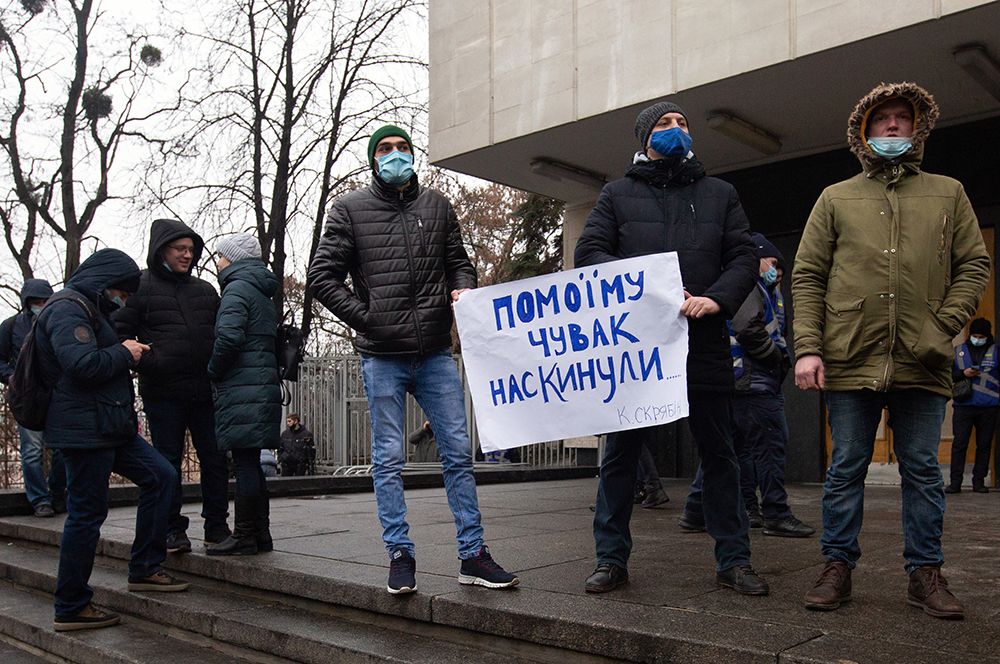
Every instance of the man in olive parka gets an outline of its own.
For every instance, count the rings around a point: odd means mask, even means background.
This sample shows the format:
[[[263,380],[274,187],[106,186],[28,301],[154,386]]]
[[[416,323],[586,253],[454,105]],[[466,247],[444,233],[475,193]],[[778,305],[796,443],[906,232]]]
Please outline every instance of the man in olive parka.
[[[864,482],[883,408],[888,408],[901,478],[905,568],[909,576],[908,602],[935,617],[962,618],[963,605],[950,593],[940,569],[944,561],[941,546],[945,500],[937,453],[946,402],[951,395],[952,340],[973,316],[989,276],[990,262],[973,209],[959,181],[920,170],[924,144],[940,112],[931,94],[914,83],[879,84],[858,103],[849,120],[848,141],[864,172],[827,188],[818,199],[804,230],[793,272],[796,385],[803,389],[824,390],[834,448],[824,488],[822,551],[827,562],[816,584],[805,596],[805,607],[830,611],[851,598],[851,571],[861,556],[858,539],[862,521]]]

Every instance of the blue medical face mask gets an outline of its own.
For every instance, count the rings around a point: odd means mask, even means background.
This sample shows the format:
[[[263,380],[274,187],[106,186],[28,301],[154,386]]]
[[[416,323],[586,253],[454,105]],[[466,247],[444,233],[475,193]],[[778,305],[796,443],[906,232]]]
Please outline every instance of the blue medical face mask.
[[[656,131],[652,133],[650,141],[650,147],[658,153],[666,157],[681,157],[685,156],[689,153],[692,143],[692,139],[690,135],[679,127],[675,127],[671,129]]]
[[[32,315],[36,316],[41,312],[43,307],[40,305],[34,305],[30,307],[30,311]]]
[[[388,185],[396,187],[400,187],[408,183],[414,174],[413,166],[413,155],[394,151],[389,154],[378,158],[379,167],[378,172],[379,177]]]
[[[887,159],[895,159],[909,152],[912,148],[912,140],[908,137],[871,137],[867,139],[869,147],[878,155]]]
[[[767,270],[760,275],[761,278],[765,285],[769,287],[774,285],[777,281],[778,276],[776,267],[770,266]]]
[[[980,347],[985,345],[988,340],[984,337],[970,337],[970,341],[973,346]]]
[[[112,298],[109,293],[106,289],[103,294],[108,300],[117,306],[117,308],[122,308],[126,305],[124,299],[117,295]]]

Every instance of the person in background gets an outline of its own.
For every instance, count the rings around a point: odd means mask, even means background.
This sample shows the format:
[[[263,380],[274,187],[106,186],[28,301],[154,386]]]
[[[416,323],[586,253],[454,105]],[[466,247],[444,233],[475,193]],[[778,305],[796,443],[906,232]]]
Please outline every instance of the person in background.
[[[278,476],[278,461],[273,450],[266,448],[262,448],[260,455],[260,462],[265,478],[269,478]]]
[[[167,523],[178,475],[168,461],[137,434],[138,428],[131,371],[150,347],[130,339],[120,342],[109,317],[139,288],[140,270],[132,259],[117,249],[102,249],[86,259],[38,316],[35,340],[46,384],[53,386],[44,429],[46,444],[62,451],[68,479],[67,514],[62,533],[55,593],[55,631],[67,631],[106,627],[119,623],[119,615],[92,606],[93,593],[88,583],[92,571],[101,527],[108,515],[109,481],[112,472],[125,477],[140,487],[134,538],[128,569],[128,591],[178,592],[187,589],[188,583],[172,577],[161,569],[166,556]]]
[[[301,423],[300,415],[291,413],[286,416],[286,423],[287,427],[281,434],[278,456],[282,476],[297,476],[310,474],[311,464],[315,456],[314,438],[312,432]]]
[[[22,474],[26,496],[36,517],[45,518],[53,517],[56,513],[65,511],[66,476],[61,454],[56,450],[52,450],[50,456],[51,462],[47,483],[45,478],[44,459],[45,446],[42,432],[30,430],[18,425]],[[37,316],[53,293],[51,285],[45,279],[26,279],[20,291],[21,311],[0,323],[0,382],[6,385],[13,373],[23,342]]]
[[[167,537],[168,553],[182,553],[191,551],[191,542],[186,532],[190,520],[182,514],[181,467],[188,430],[198,459],[204,524],[204,541],[207,545],[221,542],[228,537],[228,480],[225,456],[218,448],[215,437],[214,408],[207,367],[212,348],[219,297],[214,287],[191,273],[200,261],[204,246],[202,238],[180,220],[158,219],[151,224],[146,267],[142,272],[138,291],[113,316],[119,338],[138,340],[151,346],[151,351],[144,354],[136,369],[139,375],[139,387],[153,445],[174,467],[178,474]]]
[[[973,492],[989,493],[985,483],[996,426],[998,406],[1000,402],[1000,385],[996,344],[991,329],[991,323],[984,318],[977,318],[970,324],[968,341],[954,350],[953,382],[965,380],[971,382],[971,396],[963,401],[956,400],[953,405],[953,438],[951,451],[950,481],[944,492],[952,494],[961,492],[967,451],[973,428],[976,433],[976,450],[972,478]]]
[[[261,260],[261,249],[257,238],[240,232],[218,242],[215,253],[222,295],[215,327],[215,340],[208,366],[208,375],[214,387],[216,436],[220,450],[230,450],[234,462],[236,479],[235,514],[233,533],[223,542],[206,548],[209,555],[248,555],[271,551],[273,544],[269,528],[269,497],[260,459],[261,448],[276,448],[279,444],[282,401],[275,347],[278,319],[272,298],[278,287],[278,279]]]
[[[425,421],[421,427],[411,433],[408,437],[408,442],[414,448],[411,458],[413,462],[435,462],[439,460],[435,437],[429,421]]]

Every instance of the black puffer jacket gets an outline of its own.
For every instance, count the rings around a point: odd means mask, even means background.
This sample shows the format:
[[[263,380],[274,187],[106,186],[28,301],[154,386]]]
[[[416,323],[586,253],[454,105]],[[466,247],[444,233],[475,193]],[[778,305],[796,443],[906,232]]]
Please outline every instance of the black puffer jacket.
[[[213,345],[215,320],[219,305],[219,296],[211,284],[188,273],[178,275],[167,268],[160,254],[164,246],[181,238],[191,238],[194,242],[194,253],[191,264],[192,268],[198,263],[205,243],[190,227],[177,220],[157,219],[151,226],[147,268],[142,273],[139,290],[128,299],[126,306],[114,314],[117,334],[123,339],[130,338],[151,344],[151,351],[145,354],[139,364],[139,390],[144,399],[207,401],[212,398],[207,368]]]
[[[725,320],[733,316],[753,287],[757,277],[759,263],[749,231],[747,218],[734,188],[722,180],[705,176],[704,168],[693,158],[680,163],[674,158],[634,164],[623,178],[606,185],[588,219],[575,251],[575,262],[578,267],[649,254],[677,251],[685,289],[693,295],[710,297],[721,306],[721,314],[689,320],[688,384],[691,389],[732,391],[734,384],[733,369]]]
[[[452,321],[451,290],[476,287],[476,275],[463,245],[455,212],[446,198],[437,191],[420,187],[415,176],[406,190],[401,192],[388,186],[376,176],[368,189],[354,191],[338,199],[329,212],[324,234],[308,271],[309,284],[317,299],[341,320],[358,332],[355,343],[359,352],[379,355],[426,354],[450,346]],[[344,283],[350,274],[352,287]]]

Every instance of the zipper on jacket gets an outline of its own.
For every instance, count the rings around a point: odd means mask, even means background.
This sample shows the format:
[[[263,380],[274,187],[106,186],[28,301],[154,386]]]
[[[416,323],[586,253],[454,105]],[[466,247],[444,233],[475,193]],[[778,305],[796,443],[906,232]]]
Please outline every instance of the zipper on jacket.
[[[414,322],[418,346],[418,351],[420,355],[424,355],[424,349],[420,327],[420,321],[417,308],[417,304],[416,291],[417,287],[414,267],[413,262],[413,252],[411,243],[409,230],[407,224],[403,200],[403,192],[399,192],[398,207],[401,220],[404,231],[404,239],[408,260],[408,267],[410,279],[411,291],[411,308],[414,318]]]

